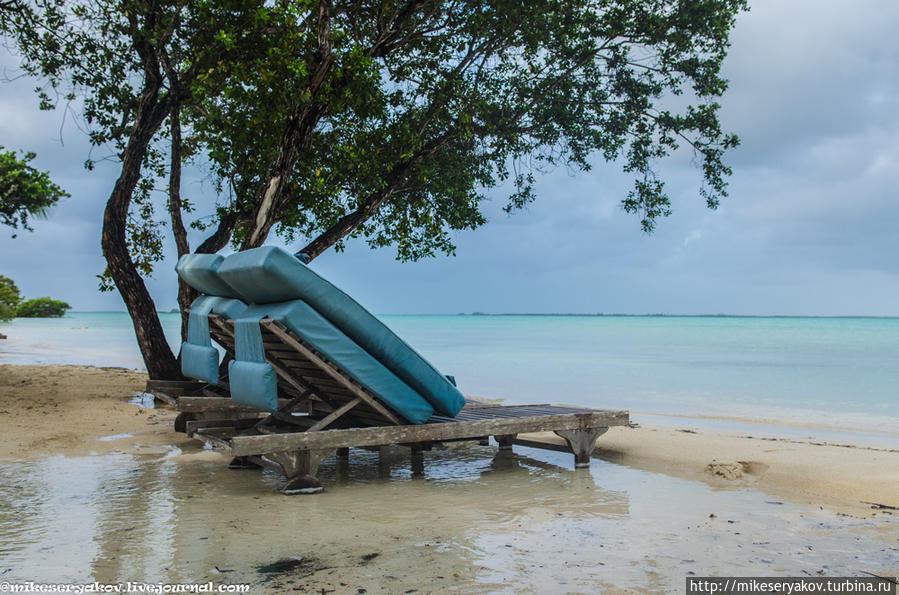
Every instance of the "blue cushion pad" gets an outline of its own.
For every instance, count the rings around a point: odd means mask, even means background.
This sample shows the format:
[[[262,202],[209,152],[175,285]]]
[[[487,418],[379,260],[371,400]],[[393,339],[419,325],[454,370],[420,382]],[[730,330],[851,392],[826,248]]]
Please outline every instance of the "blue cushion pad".
[[[240,315],[246,309],[246,305],[238,300],[204,295],[197,298],[191,305],[191,310],[188,335],[188,341],[182,343],[181,352],[181,369],[184,376],[200,379],[213,384],[218,383],[219,352],[212,344],[210,340],[207,315],[211,312],[230,318],[234,318]]]

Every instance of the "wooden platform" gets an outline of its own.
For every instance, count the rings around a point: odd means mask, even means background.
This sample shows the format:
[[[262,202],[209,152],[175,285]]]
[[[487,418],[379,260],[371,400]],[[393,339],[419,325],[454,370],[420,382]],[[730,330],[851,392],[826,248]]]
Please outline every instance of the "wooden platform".
[[[479,440],[493,435],[500,444],[512,442],[519,433],[553,431],[565,437],[563,433],[591,432],[596,435],[612,426],[628,425],[628,412],[577,409],[545,405],[513,406],[480,407],[470,410],[464,410],[455,418],[434,418],[421,425],[382,426],[310,432],[298,431],[267,434],[232,434],[226,420],[188,422],[188,428],[192,436],[224,448],[233,456],[256,455],[279,451],[376,446],[392,444],[420,444],[464,440]]]
[[[485,443],[492,435],[501,449],[511,449],[513,444],[558,450],[557,446],[517,439],[518,434],[552,431],[567,441],[569,451],[575,455],[575,468],[587,467],[597,438],[611,427],[629,424],[628,412],[624,411],[586,409],[548,405],[495,406],[476,403],[468,404],[454,419],[435,415],[425,424],[330,429],[325,431],[302,431],[285,424],[272,433],[260,433],[256,428],[265,412],[246,412],[235,415],[239,411],[230,400],[212,396],[185,395],[176,399],[182,411],[206,416],[186,421],[184,429],[188,435],[223,450],[234,458],[232,467],[243,468],[255,466],[275,467],[289,478],[284,488],[285,493],[313,493],[323,489],[315,476],[319,462],[332,455],[347,457],[349,447],[369,448],[397,444],[410,447],[413,456],[431,448],[433,444],[457,441],[476,441]],[[292,414],[297,426],[314,425],[318,420],[308,414]]]
[[[349,447],[371,448],[393,444],[408,445],[414,454],[427,450],[435,443],[466,440],[485,442],[493,435],[502,450],[511,448],[518,434],[551,431],[564,438],[575,457],[575,468],[587,466],[597,438],[611,427],[629,424],[628,412],[541,405],[502,406],[470,401],[456,417],[434,415],[425,424],[409,425],[365,387],[280,322],[264,318],[260,323],[266,361],[272,365],[278,380],[278,411],[271,413],[234,402],[229,396],[227,377],[214,386],[195,382],[148,381],[147,391],[180,410],[175,429],[224,450],[234,456],[231,467],[275,466],[289,478],[282,491],[290,494],[319,492],[323,488],[315,475],[320,461],[331,455],[348,456]],[[234,321],[209,315],[211,337],[224,348],[227,358],[234,358]]]

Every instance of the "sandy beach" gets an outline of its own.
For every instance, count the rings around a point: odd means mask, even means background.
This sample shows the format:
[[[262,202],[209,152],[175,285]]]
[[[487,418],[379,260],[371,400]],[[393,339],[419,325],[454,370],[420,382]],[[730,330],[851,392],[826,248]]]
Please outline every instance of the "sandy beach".
[[[124,443],[168,443],[182,436],[171,431],[176,412],[164,409],[150,409],[129,404],[128,399],[145,388],[147,376],[142,372],[118,368],[54,365],[41,366],[21,365],[0,365],[0,414],[16,423],[6,423],[0,435],[0,460],[29,460],[50,455],[79,456],[97,453],[101,454],[122,448],[123,441],[102,439],[109,436],[128,435]]]
[[[113,368],[0,365],[0,410],[7,421],[0,436],[0,539],[0,571],[10,580],[246,582],[257,592],[305,591],[347,593],[631,593],[680,591],[687,574],[814,576],[899,573],[899,525],[890,507],[899,506],[899,450],[741,436],[684,427],[643,426],[613,429],[601,438],[590,470],[573,471],[569,454],[516,446],[514,453],[498,453],[494,447],[455,445],[428,452],[422,469],[411,465],[407,450],[398,446],[375,453],[353,449],[349,469],[327,459],[319,472],[326,492],[312,497],[286,497],[277,492],[282,477],[270,472],[226,470],[227,457],[172,431],[173,412],[132,397],[144,389],[145,374]],[[555,436],[530,435],[526,439],[553,441]]]
[[[716,487],[753,487],[775,496],[803,504],[825,506],[842,512],[865,515],[877,512],[873,505],[899,509],[899,449],[785,438],[774,438],[691,428],[689,420],[682,420],[682,427],[645,426],[638,423],[632,428],[613,428],[598,440],[594,457],[630,467],[707,483]],[[0,435],[0,459],[21,460],[57,454],[71,456],[118,451],[131,446],[190,443],[182,435],[171,430],[175,412],[164,408],[150,409],[127,403],[128,397],[145,390],[146,374],[125,369],[82,366],[20,366],[4,365],[0,367],[0,413],[18,421]],[[560,444],[564,441],[550,433],[520,436],[532,440]],[[102,438],[123,436],[115,441]]]

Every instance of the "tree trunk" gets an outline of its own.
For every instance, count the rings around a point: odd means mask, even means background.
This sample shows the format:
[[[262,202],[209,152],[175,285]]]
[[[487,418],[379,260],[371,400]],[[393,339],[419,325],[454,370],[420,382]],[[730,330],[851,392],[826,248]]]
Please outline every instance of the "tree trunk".
[[[180,192],[181,176],[181,146],[180,105],[176,104],[172,106],[170,117],[171,141],[171,161],[169,181],[169,198],[168,205],[178,258],[190,253],[190,249],[186,230],[182,217],[182,201]],[[199,293],[178,277],[177,300],[181,317],[181,336],[182,342],[187,341],[188,325],[188,309]]]
[[[215,232],[200,244],[196,250],[197,254],[214,254],[223,249],[228,243],[238,220],[238,214],[233,211],[222,216]]]
[[[133,192],[139,180],[142,162],[153,136],[162,124],[169,111],[167,106],[159,103],[158,92],[162,84],[159,79],[148,72],[128,143],[122,155],[122,168],[106,206],[104,214],[101,244],[111,275],[132,319],[138,344],[149,375],[151,379],[181,379],[180,367],[165,337],[155,305],[129,254],[126,227],[128,212]]]
[[[304,247],[301,252],[307,256],[307,262],[310,262],[326,250],[351,233],[374,214],[389,194],[387,191],[377,193],[368,199],[354,211],[342,217],[333,225]]]

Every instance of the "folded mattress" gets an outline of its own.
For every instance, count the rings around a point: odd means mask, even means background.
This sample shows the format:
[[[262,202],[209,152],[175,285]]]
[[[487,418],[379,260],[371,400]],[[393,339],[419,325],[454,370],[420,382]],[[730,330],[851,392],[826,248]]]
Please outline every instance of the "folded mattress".
[[[455,416],[465,404],[464,396],[451,382],[379,320],[349,296],[316,273],[291,254],[277,247],[266,246],[228,255],[216,270],[217,278],[234,291],[247,303],[262,304],[280,303],[300,299],[390,371],[406,385],[423,397],[435,410],[444,415]],[[353,373],[353,368],[344,368],[348,372]]]

